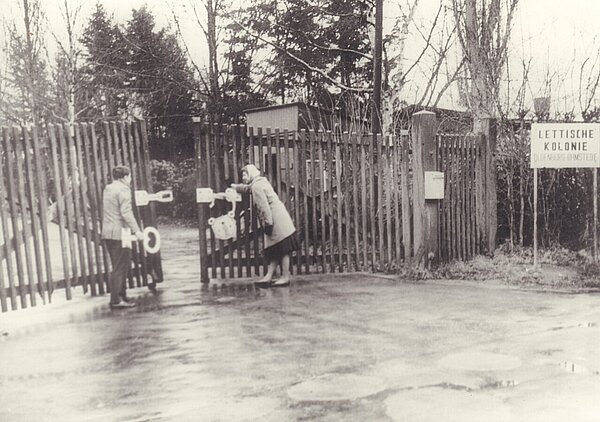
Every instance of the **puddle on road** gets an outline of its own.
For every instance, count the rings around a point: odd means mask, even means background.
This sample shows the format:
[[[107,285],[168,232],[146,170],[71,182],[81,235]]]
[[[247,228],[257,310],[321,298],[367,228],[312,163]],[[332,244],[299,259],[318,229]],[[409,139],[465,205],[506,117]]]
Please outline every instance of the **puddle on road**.
[[[485,352],[472,351],[474,352],[463,352],[449,355],[441,359],[438,364],[446,368],[455,369],[475,371],[494,371],[515,369],[522,365],[521,359],[515,356]]]
[[[386,413],[392,421],[409,421],[414,422],[437,421],[451,422],[508,421],[515,420],[508,406],[503,403],[501,399],[480,393],[454,389],[446,389],[436,387],[424,389],[402,391],[385,399]]]
[[[467,391],[471,392],[481,390],[489,390],[509,388],[517,386],[520,383],[514,379],[498,379],[492,376],[470,379],[462,377],[459,375],[449,377],[450,381],[430,386],[425,386],[420,388],[425,388],[438,387],[443,389],[459,391]]]
[[[368,376],[363,376],[352,374],[326,374],[315,378],[307,380],[293,386],[288,389],[288,396],[295,401],[310,402],[339,401],[351,400],[369,396],[376,394],[382,391],[386,388],[385,384],[380,378]]]

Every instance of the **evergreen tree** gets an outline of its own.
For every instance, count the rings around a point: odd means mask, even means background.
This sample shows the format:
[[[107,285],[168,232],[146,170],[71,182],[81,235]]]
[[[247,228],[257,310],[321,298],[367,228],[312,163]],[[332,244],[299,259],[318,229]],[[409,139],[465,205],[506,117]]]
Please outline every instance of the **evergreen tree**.
[[[124,75],[121,69],[123,65],[123,51],[118,29],[101,4],[97,3],[93,13],[84,32],[81,42],[86,47],[85,63],[82,70],[82,77],[85,88],[81,94],[81,101],[89,106],[84,117],[93,118],[115,116],[119,113],[122,103],[125,97],[124,86]]]
[[[111,116],[144,118],[148,119],[150,126],[150,151],[153,158],[176,160],[192,156],[194,148],[191,131],[190,117],[196,110],[194,99],[195,82],[185,56],[174,36],[163,29],[157,31],[153,15],[144,7],[132,11],[132,17],[122,29],[112,22],[101,5],[97,5],[82,40],[87,50],[86,63],[84,70],[87,83],[87,98],[95,105],[87,112],[88,117]]]
[[[235,121],[246,109],[268,105],[266,97],[267,93],[264,85],[258,83],[256,79],[261,77],[260,73],[263,69],[260,62],[256,59],[257,55],[264,54],[264,49],[259,40],[240,28],[239,24],[233,22],[227,28],[228,37],[224,40],[229,49],[224,55],[228,64],[224,82],[222,86],[225,118]],[[245,20],[246,24],[251,25],[253,29],[262,33],[267,28],[265,24],[268,14],[264,5],[259,3],[245,9],[243,16],[238,10],[239,18]]]
[[[271,58],[262,70],[261,83],[267,97],[283,103],[299,100],[329,108],[344,108],[345,91],[369,91],[371,63],[367,16],[371,6],[369,2],[361,0],[334,0],[327,2],[318,2],[307,0],[287,0],[283,2],[274,0],[264,0],[230,15],[236,29],[250,39],[258,40],[263,51],[254,57],[267,54]],[[243,68],[249,69],[257,65],[252,58],[241,50],[236,58]],[[241,34],[226,41],[230,43],[240,42]],[[245,45],[251,44],[246,40]]]
[[[151,150],[156,157],[168,158],[174,161],[193,156],[194,148],[191,134],[190,117],[195,112],[194,95],[194,82],[192,72],[187,63],[186,56],[178,44],[175,36],[162,29],[157,31],[155,27],[154,16],[145,7],[132,11],[132,17],[122,35],[126,61],[123,67],[127,93],[125,105],[128,115],[150,116],[154,128]]]

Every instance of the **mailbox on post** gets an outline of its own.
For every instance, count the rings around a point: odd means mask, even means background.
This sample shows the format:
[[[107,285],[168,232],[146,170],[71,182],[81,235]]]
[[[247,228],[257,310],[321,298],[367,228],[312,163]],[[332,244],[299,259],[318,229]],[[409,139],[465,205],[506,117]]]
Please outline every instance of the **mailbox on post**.
[[[444,173],[435,171],[424,171],[425,189],[425,200],[434,199],[444,199]]]

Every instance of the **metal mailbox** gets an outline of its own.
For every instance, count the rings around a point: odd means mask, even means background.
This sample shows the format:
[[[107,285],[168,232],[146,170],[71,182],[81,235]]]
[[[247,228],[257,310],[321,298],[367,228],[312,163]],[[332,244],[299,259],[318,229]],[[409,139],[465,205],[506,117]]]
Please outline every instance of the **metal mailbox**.
[[[425,199],[444,199],[444,173],[436,171],[425,171]]]

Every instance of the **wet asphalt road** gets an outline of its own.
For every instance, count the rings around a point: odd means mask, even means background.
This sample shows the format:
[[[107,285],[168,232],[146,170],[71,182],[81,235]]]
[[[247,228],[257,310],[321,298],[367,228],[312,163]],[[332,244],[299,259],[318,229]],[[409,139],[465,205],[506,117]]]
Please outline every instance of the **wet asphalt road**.
[[[156,297],[141,289],[137,291],[139,307],[131,311],[109,311],[106,298],[85,298],[78,302],[53,305],[17,321],[14,313],[0,317],[0,421],[506,421],[596,421],[600,419],[600,295],[529,292],[497,286],[442,282],[409,284],[365,275],[304,277],[287,288],[260,290],[248,283],[216,289],[199,287],[195,231],[169,230],[163,244],[167,280]]]

